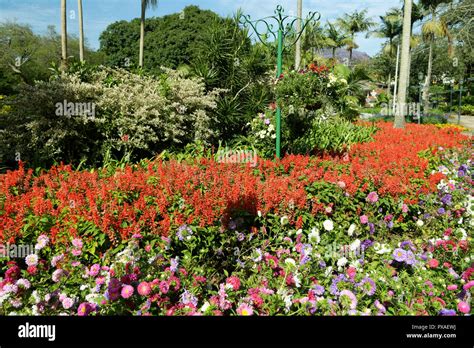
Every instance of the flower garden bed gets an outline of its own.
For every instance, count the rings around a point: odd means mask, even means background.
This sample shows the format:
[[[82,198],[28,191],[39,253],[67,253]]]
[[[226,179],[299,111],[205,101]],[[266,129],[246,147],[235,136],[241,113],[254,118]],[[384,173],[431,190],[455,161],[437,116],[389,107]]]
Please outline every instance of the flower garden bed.
[[[37,174],[23,168],[0,176],[0,242],[21,245],[35,244],[37,252],[25,258],[0,261],[0,314],[81,315],[246,315],[250,314],[267,315],[464,315],[472,312],[470,303],[474,280],[472,251],[473,209],[472,152],[468,139],[456,128],[410,125],[404,130],[393,129],[390,123],[381,123],[373,141],[353,146],[344,157],[287,156],[281,161],[258,160],[257,166],[219,163],[212,159],[191,159],[184,161],[149,161],[123,168],[82,171],[74,171],[68,166],[58,166]]]

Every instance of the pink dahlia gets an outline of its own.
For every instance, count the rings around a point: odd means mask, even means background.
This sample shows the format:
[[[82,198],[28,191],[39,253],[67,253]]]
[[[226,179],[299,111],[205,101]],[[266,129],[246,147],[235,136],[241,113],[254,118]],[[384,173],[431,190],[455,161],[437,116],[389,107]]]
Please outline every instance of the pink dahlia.
[[[368,202],[372,203],[376,203],[378,201],[379,197],[377,193],[373,191],[369,193],[366,199]]]
[[[122,288],[121,292],[121,296],[126,299],[130,298],[133,294],[134,292],[134,288],[130,285],[126,285]]]
[[[148,296],[151,292],[151,286],[146,282],[142,282],[138,285],[137,289],[138,293],[143,296]]]
[[[451,291],[456,290],[457,290],[458,286],[453,284],[447,286],[447,290]]]
[[[436,259],[433,259],[429,260],[427,264],[429,266],[427,267],[433,268],[437,268],[439,265],[439,261]]]
[[[470,312],[470,308],[469,304],[463,301],[462,301],[458,303],[458,309],[461,313],[468,314]]]
[[[361,217],[360,215],[360,222],[363,224],[367,224],[369,220],[367,216],[366,215],[362,215]]]

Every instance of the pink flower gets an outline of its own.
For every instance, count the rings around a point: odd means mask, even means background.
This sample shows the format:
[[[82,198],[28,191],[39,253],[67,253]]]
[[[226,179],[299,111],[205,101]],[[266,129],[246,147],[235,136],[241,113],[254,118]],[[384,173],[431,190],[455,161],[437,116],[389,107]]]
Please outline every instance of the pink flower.
[[[243,303],[238,307],[237,312],[238,314],[242,316],[249,316],[253,315],[253,308],[249,305],[245,303]]]
[[[92,266],[91,267],[88,273],[88,274],[93,277],[97,276],[100,270],[100,266],[99,264],[95,264]]]
[[[402,207],[402,211],[403,213],[407,213],[408,211],[408,206],[405,204],[403,204]]]
[[[357,269],[353,267],[349,267],[347,270],[347,274],[351,280],[353,280],[356,274],[357,270]]]
[[[369,193],[366,199],[368,202],[372,203],[376,203],[378,201],[379,197],[377,193],[373,191]]]
[[[467,291],[468,290],[472,287],[474,286],[474,280],[473,280],[471,281],[470,281],[463,286],[463,289]]]
[[[151,286],[146,282],[142,282],[138,285],[137,289],[138,293],[143,296],[148,296],[151,292]]]
[[[433,268],[437,268],[439,265],[439,261],[436,259],[433,259],[429,260],[427,264],[429,266],[427,267]]]
[[[363,224],[367,224],[369,220],[367,216],[366,215],[362,215],[361,217],[360,215],[360,222]]]
[[[169,283],[165,281],[161,281],[159,285],[160,291],[164,294],[168,293],[169,289]]]
[[[121,296],[126,299],[130,298],[133,294],[134,293],[134,289],[133,287],[129,285],[125,285],[122,289],[121,292]]]
[[[82,254],[82,251],[79,249],[72,249],[71,253],[73,254],[71,255],[78,256]]]
[[[458,286],[453,284],[447,286],[447,290],[451,291],[456,290],[457,290]]]
[[[92,307],[89,303],[85,302],[84,302],[80,304],[78,308],[78,316],[86,316],[91,312],[93,308]]]
[[[346,185],[344,181],[338,181],[337,184],[341,189],[345,189]]]
[[[81,239],[80,239],[77,238],[72,240],[72,244],[75,248],[80,249],[82,249],[83,245],[83,243]]]
[[[233,290],[236,291],[240,288],[241,283],[239,278],[235,276],[232,276],[228,278],[227,277],[226,284],[232,286]]]
[[[458,303],[458,309],[461,313],[468,314],[470,312],[470,308],[469,304],[463,301],[462,301]]]
[[[151,250],[151,245],[146,245],[145,247],[145,251],[148,252],[152,251]]]

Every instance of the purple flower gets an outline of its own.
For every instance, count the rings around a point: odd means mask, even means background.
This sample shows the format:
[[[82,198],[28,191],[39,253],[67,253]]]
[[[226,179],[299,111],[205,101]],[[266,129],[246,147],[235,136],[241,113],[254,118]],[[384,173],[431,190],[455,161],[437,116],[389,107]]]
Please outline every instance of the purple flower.
[[[438,314],[441,316],[456,316],[456,311],[451,309],[443,309],[441,310],[440,310]]]
[[[377,300],[374,303],[375,307],[379,310],[379,314],[384,314],[386,311],[386,309],[384,305],[379,302],[381,301]]]
[[[376,289],[376,285],[374,281],[370,278],[368,277],[366,277],[362,279],[361,282],[357,284],[357,288],[358,287],[362,288],[362,291],[369,296],[371,296],[375,294]]]
[[[350,300],[349,308],[353,310],[356,309],[357,305],[358,302],[356,297],[352,291],[346,289],[341,291],[339,296],[340,300],[344,297]]]
[[[452,196],[449,194],[444,195],[441,199],[441,202],[445,205],[450,205],[452,200]]]
[[[445,210],[442,206],[441,208],[439,208],[437,212],[439,212],[437,213],[441,215],[445,214],[446,211]]]
[[[405,260],[407,265],[412,265],[416,264],[417,261],[416,260],[415,254],[411,251],[407,251],[406,254],[406,260]]]
[[[373,223],[369,223],[369,228],[371,236],[373,234],[374,234],[375,231],[375,227]]]
[[[237,239],[240,243],[241,242],[245,239],[245,235],[242,233],[238,233],[237,235]]]
[[[175,272],[177,271],[179,263],[179,257],[175,257],[177,258],[172,258],[170,261],[170,271],[174,273]]]
[[[182,241],[186,238],[190,237],[193,233],[190,227],[186,225],[183,225],[178,228],[177,235],[179,240]]]
[[[338,287],[339,282],[343,282],[347,281],[347,277],[343,274],[340,274],[332,280],[332,283],[330,287],[330,293],[333,295],[340,295],[340,291]]]
[[[412,241],[408,240],[407,241],[403,241],[400,245],[400,248],[405,248],[403,247],[407,246],[413,251],[417,250],[415,249],[417,248],[413,245]]]
[[[393,255],[394,259],[399,262],[402,262],[406,260],[407,255],[406,251],[400,248],[398,248],[394,250]]]
[[[229,223],[229,227],[231,230],[235,230],[237,226],[236,222],[233,220],[232,219]]]
[[[326,268],[326,263],[324,261],[320,261],[319,263],[319,267],[322,268]]]
[[[265,121],[264,121],[266,125],[269,125],[270,123],[270,119],[265,119]]]
[[[195,308],[197,305],[198,301],[196,297],[187,290],[184,290],[184,291],[180,298],[182,303],[186,305],[188,304],[192,304]]]
[[[325,288],[323,286],[319,285],[315,285],[314,288],[315,294],[319,296],[322,296],[324,294],[325,290]]]
[[[91,304],[87,302],[84,302],[80,304],[78,308],[78,315],[81,316],[87,316],[94,308]]]

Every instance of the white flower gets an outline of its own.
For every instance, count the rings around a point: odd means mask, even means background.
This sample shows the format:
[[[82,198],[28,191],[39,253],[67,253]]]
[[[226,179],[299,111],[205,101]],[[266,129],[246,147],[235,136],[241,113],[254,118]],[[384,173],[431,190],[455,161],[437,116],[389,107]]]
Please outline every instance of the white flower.
[[[297,288],[301,287],[301,282],[297,274],[296,273],[293,277],[294,282],[295,280],[295,285]]]
[[[210,307],[210,303],[206,301],[201,308],[201,312],[206,312],[209,307]]]
[[[351,224],[348,230],[348,235],[351,236],[352,236],[356,228],[356,225],[355,224]]]
[[[298,229],[296,232],[296,235],[298,235],[302,233],[302,229]]]
[[[334,229],[334,225],[332,221],[330,220],[326,220],[323,222],[323,226],[326,231],[332,231]]]
[[[320,242],[320,236],[319,231],[315,226],[311,231],[311,232],[308,236],[310,242],[315,242],[313,243],[319,244]]]
[[[418,219],[416,223],[416,224],[418,227],[422,227],[424,224],[424,222],[420,219]]]
[[[36,266],[38,262],[38,256],[35,254],[29,254],[25,259],[26,264],[29,266]]]
[[[86,290],[89,286],[90,285],[81,285],[80,288],[81,292],[82,291]]]
[[[347,258],[343,257],[341,258],[337,261],[337,265],[338,267],[342,267],[346,265],[348,261]]]
[[[294,259],[290,258],[288,258],[285,260],[285,264],[289,265],[290,266],[296,267],[296,263]]]
[[[287,216],[282,216],[284,217],[281,217],[280,221],[281,225],[286,225],[289,221],[289,220]]]
[[[33,297],[34,301],[36,304],[40,302],[41,300],[41,298],[38,293],[37,290],[34,290],[31,295]]]
[[[358,239],[356,239],[352,244],[351,242],[350,249],[352,251],[354,251],[359,249],[361,245],[361,241]]]
[[[331,266],[327,267],[327,268],[324,274],[325,274],[325,277],[327,277],[331,274],[333,269],[332,266]]]
[[[259,209],[257,212],[258,217],[262,217],[262,213]]]

